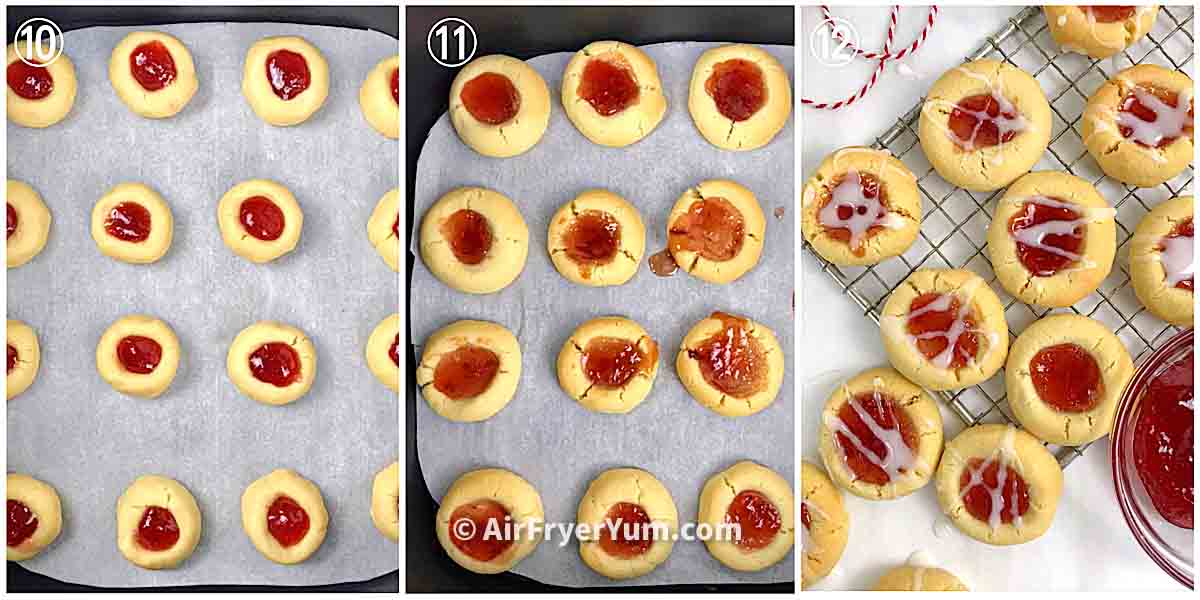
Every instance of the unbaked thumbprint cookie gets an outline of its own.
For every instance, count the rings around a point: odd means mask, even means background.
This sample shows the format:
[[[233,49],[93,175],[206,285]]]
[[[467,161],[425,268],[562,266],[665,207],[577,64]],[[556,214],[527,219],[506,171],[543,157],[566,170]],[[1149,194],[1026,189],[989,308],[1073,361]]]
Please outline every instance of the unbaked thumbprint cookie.
[[[451,324],[437,331],[426,340],[421,359],[416,371],[416,382],[424,398],[434,412],[449,420],[459,422],[475,422],[488,419],[504,408],[512,399],[516,391],[522,367],[522,356],[518,340],[507,328],[491,322],[463,320]]]
[[[260,38],[246,53],[241,91],[251,108],[260,119],[273,126],[293,126],[308,120],[324,103],[328,95],[330,76],[328,65],[321,51],[302,37],[292,36]]]
[[[122,183],[115,186],[94,205],[91,217],[91,234],[99,250],[105,255],[117,260],[133,264],[144,264],[156,262],[169,250],[173,237],[173,215],[167,203],[155,190],[141,183]]]
[[[462,141],[481,155],[498,158],[512,157],[525,153],[539,142],[548,126],[551,108],[549,89],[540,74],[522,60],[504,55],[489,55],[474,59],[460,70],[451,85],[449,101],[449,113],[452,124]]]
[[[175,334],[168,324],[159,319],[144,315],[127,315],[114,322],[102,335],[96,349],[96,367],[101,377],[118,392],[144,398],[156,398],[167,390],[175,378],[180,360],[180,344]]]
[[[117,545],[122,555],[130,562],[142,568],[155,570],[175,568],[191,556],[201,538],[202,520],[198,504],[188,489],[174,479],[156,475],[145,475],[136,479],[118,499],[116,512],[117,530]]]
[[[751,191],[738,183],[726,180],[708,180],[686,190],[675,203],[667,220],[667,249],[676,264],[691,275],[712,283],[727,284],[737,280],[758,265],[764,245],[766,222],[759,202]]]
[[[272,405],[283,405],[296,401],[307,393],[315,380],[317,363],[316,351],[312,342],[304,332],[296,327],[273,321],[260,321],[243,329],[232,342],[227,354],[227,371],[231,380],[241,393],[260,403]]]
[[[849,532],[849,514],[845,508],[841,492],[818,466],[803,460],[800,481],[802,494],[801,509],[801,536],[802,556],[801,589],[806,588],[826,577],[841,559],[847,543]]]
[[[398,272],[400,249],[399,216],[398,207],[399,196],[398,188],[393,188],[384,194],[377,203],[368,221],[367,228],[368,240],[387,265],[394,271]]]
[[[694,325],[684,338],[675,362],[677,374],[691,396],[700,404],[722,416],[735,417],[752,415],[770,406],[776,399],[784,377],[784,353],[772,330],[761,324],[744,317],[717,311]]]
[[[1158,5],[1139,6],[1071,5],[1043,6],[1048,28],[1055,42],[1065,51],[1078,53],[1097,59],[1103,59],[1115,55],[1143,38],[1153,27],[1158,11]]]
[[[8,319],[6,325],[7,360],[6,383],[6,399],[10,400],[22,393],[30,387],[36,378],[40,367],[40,346],[35,330],[20,320]]]
[[[967,428],[947,444],[936,475],[937,497],[942,510],[963,533],[979,541],[994,545],[1013,545],[1030,541],[1044,534],[1052,523],[1062,491],[1063,473],[1054,456],[1033,436],[1010,425],[986,424]]]
[[[671,555],[678,528],[678,512],[669,490],[649,472],[635,468],[617,468],[603,472],[590,483],[578,506],[576,524],[585,524],[592,535],[580,539],[580,555],[584,563],[594,571],[610,579],[621,580],[643,576],[657,568]]]
[[[384,319],[374,328],[367,341],[365,353],[367,365],[372,374],[384,385],[390,389],[399,392],[399,344],[400,318],[398,313],[394,313]]]
[[[1192,196],[1183,196],[1163,202],[1150,211],[1139,223],[1130,242],[1130,270],[1133,287],[1140,302],[1154,315],[1167,322],[1180,327],[1192,327],[1194,316],[1194,202]]]
[[[568,280],[583,285],[596,287],[624,284],[636,274],[642,259],[645,247],[645,228],[641,215],[635,207],[623,198],[606,190],[586,190],[560,208],[551,218],[547,238],[548,251],[555,268]]]
[[[919,235],[922,213],[922,207],[915,176],[903,163],[886,151],[863,147],[846,147],[838,150],[827,156],[806,183],[802,193],[802,229],[805,239],[815,251],[828,261],[840,266],[871,265],[906,252]]]
[[[6,254],[7,269],[22,266],[38,255],[46,245],[52,220],[51,213],[37,192],[27,183],[8,178],[6,186],[7,221]]]
[[[320,490],[317,485],[290,469],[277,469],[248,485],[241,498],[241,511],[243,530],[258,551],[266,558],[276,563],[287,565],[303,562],[319,549],[325,539],[329,523],[329,516]]]
[[[948,70],[932,86],[923,105],[919,122],[919,138],[924,153],[932,166],[948,182],[971,191],[988,192],[1003,188],[1030,170],[1045,152],[1050,140],[1052,120],[1050,107],[1037,80],[1017,66],[991,59],[980,59]]]
[[[1007,292],[1027,304],[1049,307],[1064,307],[1072,305],[1096,290],[1111,271],[1116,251],[1116,212],[1089,182],[1067,172],[1031,172],[1014,182],[997,203],[988,233],[988,251],[996,277]]]
[[[716,531],[726,524],[736,526],[737,534],[730,539],[711,538],[704,541],[710,554],[727,567],[739,571],[761,571],[779,562],[790,552],[794,544],[795,528],[795,503],[790,482],[772,470],[752,461],[745,460],[737,463],[708,479],[701,490],[697,523],[706,523]]]
[[[892,292],[884,306],[880,321],[881,336],[890,361],[894,368],[914,383],[934,391],[960,389],[985,381],[993,376],[1003,365],[1008,352],[1009,334],[1003,306],[996,294],[981,277],[966,269],[918,269]]]
[[[262,178],[240,182],[224,194],[218,205],[218,222],[223,241],[234,253],[249,261],[260,264],[272,261],[292,251],[299,242],[303,226],[303,213],[299,204],[291,192],[279,183]]]
[[[124,37],[113,50],[109,62],[109,80],[119,99],[134,113],[147,118],[158,119],[171,117],[179,113],[190,101],[199,87],[196,71],[190,52],[180,40],[166,33],[154,31],[132,32]]]
[[[7,561],[22,561],[35,557],[56,540],[62,529],[62,515],[60,499],[54,487],[25,474],[8,473],[6,480],[6,493],[8,518],[7,535]]]
[[[746,44],[730,44],[705,51],[694,65],[689,87],[688,108],[695,126],[707,141],[718,148],[735,151],[753,150],[767,145],[785,126],[791,113],[792,101],[789,74],[776,58],[761,48]]]
[[[397,542],[399,537],[399,496],[399,469],[398,462],[394,462],[378,472],[373,480],[371,506],[370,511],[372,522],[380,533],[393,542]]]
[[[633,144],[647,136],[657,127],[666,113],[667,103],[654,61],[641,49],[619,41],[596,41],[576,52],[564,71],[561,93],[562,104],[568,118],[580,133],[596,144],[612,147],[623,147]]]
[[[592,319],[579,326],[564,344],[557,358],[557,375],[560,386],[570,397],[589,410],[602,413],[628,413],[639,405],[648,395],[653,386],[658,371],[659,357],[658,345],[641,325],[629,319],[613,316]]]
[[[516,474],[500,468],[488,468],[467,472],[455,480],[443,497],[435,521],[436,533],[441,546],[457,564],[475,573],[494,574],[508,571],[532,552],[541,541],[544,510],[540,495],[530,483]]]
[[[53,125],[65,118],[72,109],[76,97],[77,85],[74,65],[65,52],[48,64],[42,64],[32,57],[22,57],[18,52],[16,44],[10,44],[7,49],[6,70],[7,78],[6,111],[9,121],[21,126],[32,128],[45,128]],[[42,42],[41,53],[49,53],[48,42]]]
[[[396,140],[399,135],[399,55],[394,55],[382,60],[370,71],[359,90],[359,104],[364,117],[370,126],[383,136]]]
[[[524,268],[528,253],[529,229],[518,208],[509,198],[493,190],[475,187],[463,187],[449,191],[429,208],[422,221],[420,232],[420,249],[423,263],[438,279],[455,290],[476,294],[489,294],[505,288],[516,279]]]
[[[819,442],[820,455],[831,478],[853,494],[869,500],[889,500],[906,496],[929,483],[941,453],[943,441],[943,423],[936,403],[926,392],[893,369],[877,368],[862,372],[839,386],[828,399],[822,412]]]

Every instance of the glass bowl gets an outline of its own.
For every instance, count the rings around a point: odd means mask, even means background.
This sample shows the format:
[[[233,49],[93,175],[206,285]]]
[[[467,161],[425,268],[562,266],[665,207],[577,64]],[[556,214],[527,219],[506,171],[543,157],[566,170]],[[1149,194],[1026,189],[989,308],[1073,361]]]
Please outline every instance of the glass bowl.
[[[1175,579],[1189,588],[1194,587],[1193,544],[1193,531],[1176,526],[1162,518],[1152,503],[1134,465],[1133,448],[1134,431],[1142,398],[1150,381],[1170,366],[1189,356],[1193,343],[1193,329],[1188,329],[1177,334],[1152,354],[1136,371],[1120,402],[1115,418],[1110,447],[1116,497],[1124,517],[1135,539],[1154,562]]]

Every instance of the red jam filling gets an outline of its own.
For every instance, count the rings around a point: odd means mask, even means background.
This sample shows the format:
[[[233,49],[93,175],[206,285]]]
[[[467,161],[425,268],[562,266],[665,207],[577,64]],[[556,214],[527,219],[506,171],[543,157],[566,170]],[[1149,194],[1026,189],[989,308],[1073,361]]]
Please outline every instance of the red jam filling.
[[[746,490],[737,494],[728,507],[724,519],[726,523],[737,524],[740,530],[740,537],[734,543],[745,551],[753,551],[765,547],[771,543],[781,528],[782,520],[778,508],[764,495],[756,491]]]
[[[890,449],[885,441],[879,438],[871,427],[848,402],[839,409],[837,417],[862,446],[877,458],[874,459],[859,448],[845,432],[839,431],[835,434],[839,446],[842,450],[846,464],[857,480],[880,486],[885,485],[891,481],[890,475],[877,461],[887,462],[896,449]],[[876,428],[887,431],[898,431],[904,444],[911,450],[916,450],[918,436],[907,414],[897,408],[894,400],[890,395],[877,391],[857,393],[853,398],[854,403],[873,420]]]
[[[40,66],[30,66],[19,59],[9,64],[7,68],[7,84],[20,97],[29,100],[42,100],[51,94],[54,87],[53,80],[48,69]]]
[[[493,237],[487,220],[482,214],[470,209],[460,209],[452,214],[441,226],[441,233],[448,242],[454,255],[462,264],[473,265],[481,263],[487,255],[493,243]]]
[[[941,299],[942,293],[925,293],[914,299],[910,305],[910,314],[906,327],[909,335],[916,337],[916,346],[926,358],[932,360],[942,354],[951,343],[950,334],[962,308],[958,296],[952,296],[945,310],[936,310],[932,309],[922,312],[920,310]],[[954,369],[963,368],[976,357],[979,349],[979,342],[974,311],[968,311],[961,317],[963,330],[954,341],[954,345],[948,367]],[[919,312],[918,316],[912,316],[912,312]]]
[[[108,234],[118,239],[126,242],[139,243],[144,241],[149,237],[151,229],[151,213],[143,206],[134,202],[121,202],[113,207],[105,221],[105,229]]]
[[[622,56],[615,54],[610,57],[590,59],[584,68],[577,91],[578,95],[590,104],[601,116],[611,116],[624,110],[637,101],[639,94],[639,88],[631,68]]]
[[[812,522],[809,509],[808,508],[808,503],[802,501],[801,508],[801,519],[803,527],[807,530],[811,530]]]
[[[11,373],[18,363],[18,351],[11,345],[7,345],[7,369],[6,374]]]
[[[621,239],[621,226],[609,213],[596,210],[585,210],[577,215],[570,224],[563,236],[564,251],[569,258],[581,267],[580,274],[585,279],[590,279],[591,267],[611,262],[618,252]]]
[[[398,353],[399,335],[397,334],[393,343],[388,350],[388,354],[393,363],[398,367],[399,358]]]
[[[1050,233],[1043,234],[1037,242],[1041,247],[1016,241],[1018,259],[1031,274],[1041,277],[1048,277],[1075,263],[1076,259],[1069,255],[1079,256],[1084,240],[1084,224],[1079,224],[1069,233],[1058,234]],[[1010,235],[1016,235],[1022,230],[1051,222],[1069,222],[1079,220],[1081,215],[1074,210],[1065,206],[1053,206],[1037,202],[1026,202],[1020,211],[1013,215],[1009,222]],[[1057,253],[1045,247],[1054,248],[1068,255]],[[1063,203],[1063,201],[1055,198],[1049,198],[1054,202]]]
[[[397,217],[394,221],[392,229],[393,237],[399,238],[398,227],[399,223],[398,216]]]
[[[997,121],[1002,120],[1013,120],[1019,118],[1016,112],[1002,112],[1000,103],[991,93],[969,96],[959,101],[951,112],[948,123],[955,142],[963,150],[970,151],[979,150],[1008,142],[1019,132],[1015,130],[1008,130],[1001,133],[1001,128]]]
[[[140,546],[151,551],[164,551],[173,547],[177,542],[180,536],[180,531],[177,522],[169,509],[156,506],[149,506],[144,511],[137,528],[136,539]]]
[[[736,256],[742,247],[745,237],[744,220],[740,211],[726,199],[719,197],[712,197],[694,201],[686,212],[680,215],[670,227],[668,233],[668,246],[673,253],[684,251],[698,252],[705,259],[716,261],[727,261]]]
[[[889,212],[886,189],[882,185],[878,177],[871,173],[857,171],[862,197],[869,200],[876,199],[878,203],[875,209],[875,214],[871,216],[875,224],[870,225],[857,241],[857,245],[851,247],[851,251],[857,256],[864,256],[866,249],[865,241],[887,228],[883,220]],[[856,216],[866,216],[871,209],[865,205],[838,204],[836,208],[836,215],[839,223],[849,223]],[[822,223],[825,232],[828,237],[850,245],[855,235],[850,228]],[[823,201],[818,209],[818,213],[834,200],[832,190],[843,183],[845,176],[841,176],[833,181],[828,187]]]
[[[1125,96],[1119,108],[1120,112],[1130,114],[1138,120],[1148,123],[1154,123],[1158,121],[1158,113],[1152,108],[1147,106],[1138,99],[1137,94],[1131,92]],[[1146,86],[1138,86],[1143,91],[1153,95],[1173,109],[1179,106],[1179,93],[1168,91]],[[1157,142],[1153,147],[1162,148],[1174,142],[1180,136],[1174,135],[1169,135],[1164,132],[1157,135]],[[1194,104],[1189,107],[1187,122],[1183,123],[1182,132],[1191,137],[1193,136]],[[1118,124],[1119,133],[1124,137],[1129,138],[1135,134],[1134,129],[1127,125]],[[1134,142],[1142,146],[1147,146],[1143,141],[1135,139]]]
[[[657,362],[657,349],[653,342],[648,342],[653,352],[650,354],[643,352],[636,341],[613,337],[597,337],[591,339],[583,349],[581,355],[581,362],[584,372],[590,381],[596,385],[611,388],[622,387],[639,372],[649,372]]]
[[[6,239],[11,237],[17,228],[19,220],[18,215],[11,203],[7,203],[7,234]]]
[[[1064,412],[1084,412],[1094,409],[1102,399],[1104,394],[1102,373],[1094,357],[1084,348],[1072,343],[1065,343],[1044,348],[1037,352],[1031,360],[1029,366],[1033,386],[1041,400],[1057,410]]]
[[[398,69],[393,69],[391,76],[391,82],[390,87],[392,96],[397,105],[399,101],[398,94],[399,96],[399,90],[398,77],[399,73]]]
[[[267,513],[267,522],[268,530],[282,547],[291,547],[303,540],[310,527],[309,516],[302,506],[290,497],[281,495],[275,499],[269,507]]]
[[[1194,226],[1193,219],[1190,217],[1176,225],[1168,235],[1167,238],[1176,238],[1181,237],[1194,238]],[[1194,276],[1185,279],[1181,279],[1174,284],[1176,288],[1194,292]],[[1164,245],[1160,245],[1158,249],[1162,251],[1166,249]]]
[[[8,498],[7,503],[8,520],[7,529],[7,546],[12,547],[17,547],[31,537],[35,532],[38,526],[38,520],[36,514],[26,505],[18,500]]]
[[[600,535],[598,542],[602,550],[611,556],[627,559],[642,555],[653,545],[653,532],[651,518],[640,505],[627,502],[618,502],[609,509],[602,525],[605,533]]]
[[[465,344],[441,356],[434,370],[433,385],[440,392],[451,399],[458,400],[474,398],[488,389],[500,369],[500,359],[492,350],[478,346]]]
[[[519,112],[521,101],[520,94],[508,77],[494,72],[485,72],[473,78],[464,85],[460,93],[460,100],[466,109],[476,120],[491,125],[500,125],[512,119]]]
[[[1100,6],[1093,5],[1085,7],[1091,14],[1094,20],[1098,23],[1112,23],[1129,19],[1135,15],[1138,7],[1134,6],[1119,5],[1115,6]]]
[[[1164,519],[1179,527],[1192,530],[1194,522],[1194,412],[1193,351],[1189,350],[1185,355],[1169,366],[1151,380],[1139,404],[1133,443],[1133,452],[1136,470],[1155,508]]]
[[[983,467],[985,461],[980,458],[971,458],[960,478],[960,487],[963,491],[962,500],[969,514],[985,523],[992,523],[993,509],[998,515],[1000,523],[1007,524],[1026,513],[1029,509],[1030,504],[1027,484],[1021,475],[1006,465],[1002,466],[1000,461],[994,460]],[[993,492],[998,492],[1000,507],[992,507]],[[979,473],[982,481],[971,486],[973,473]],[[1002,488],[1000,482],[1001,468],[1004,468],[1004,482]]]
[[[251,372],[255,378],[263,382],[271,384],[277,387],[287,387],[300,378],[300,358],[298,354],[289,344],[281,342],[269,342],[258,347],[249,357],[249,363]]]
[[[262,196],[252,196],[241,203],[239,210],[239,220],[244,230],[252,236],[263,241],[273,241],[278,239],[283,233],[285,226],[285,217],[283,211],[273,202],[269,198]]]
[[[148,337],[134,335],[122,338],[117,344],[117,356],[125,370],[137,374],[148,374],[154,371],[161,360],[162,348],[158,342]]]
[[[735,122],[739,122],[747,120],[760,110],[767,100],[767,88],[761,68],[752,62],[744,59],[731,59],[716,64],[705,84],[705,90],[713,99],[720,114]]]
[[[697,361],[703,378],[711,385],[723,393],[736,398],[746,398],[765,388],[768,374],[767,358],[760,342],[751,334],[747,320],[716,311],[710,317],[721,321],[723,328],[705,340],[698,347],[688,350],[689,357]]]
[[[267,79],[277,97],[285,101],[291,100],[308,89],[311,81],[310,72],[305,58],[301,54],[288,50],[282,49],[271,52],[267,57],[265,64]]]
[[[162,42],[156,40],[141,44],[134,49],[129,58],[131,72],[136,81],[147,91],[157,91],[171,84],[177,76],[176,65],[168,49]]]
[[[500,503],[485,499],[464,504],[455,509],[450,517],[449,530],[452,543],[463,553],[479,562],[489,562],[502,554],[512,546],[515,540],[504,534],[508,531],[506,520],[510,519],[510,514]]]

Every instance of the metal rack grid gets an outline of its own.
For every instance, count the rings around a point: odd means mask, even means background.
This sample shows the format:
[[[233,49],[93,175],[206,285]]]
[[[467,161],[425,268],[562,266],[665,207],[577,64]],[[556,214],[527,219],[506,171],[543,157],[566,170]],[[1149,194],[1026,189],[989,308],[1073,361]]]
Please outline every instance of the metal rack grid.
[[[1006,61],[1034,75],[1047,95],[1053,115],[1052,135],[1048,150],[1033,170],[1063,170],[1092,182],[1115,205],[1119,245],[1113,271],[1095,292],[1068,309],[1050,310],[1027,305],[1007,294],[994,275],[986,251],[986,233],[991,220],[989,208],[1004,192],[976,193],[952,186],[935,173],[918,145],[917,127],[923,100],[898,119],[895,125],[877,137],[873,147],[890,151],[916,174],[923,204],[923,220],[919,238],[904,255],[867,267],[840,267],[826,261],[806,243],[805,249],[867,316],[878,324],[882,307],[890,292],[918,268],[969,268],[983,277],[1000,296],[1011,334],[1015,338],[1028,324],[1050,313],[1071,311],[1097,319],[1110,326],[1137,360],[1172,337],[1179,329],[1150,315],[1133,294],[1128,267],[1128,244],[1141,217],[1160,201],[1182,194],[1194,179],[1193,166],[1173,180],[1155,188],[1132,188],[1105,176],[1083,146],[1081,117],[1089,95],[1119,70],[1145,61],[1190,73],[1194,53],[1194,41],[1191,30],[1194,8],[1161,6],[1154,29],[1144,39],[1111,59],[1097,60],[1061,51],[1050,35],[1041,8],[1026,7],[965,60],[988,58]],[[990,422],[1015,422],[1007,403],[1002,373],[964,390],[936,393],[967,426]],[[1064,468],[1089,446],[1050,448]]]

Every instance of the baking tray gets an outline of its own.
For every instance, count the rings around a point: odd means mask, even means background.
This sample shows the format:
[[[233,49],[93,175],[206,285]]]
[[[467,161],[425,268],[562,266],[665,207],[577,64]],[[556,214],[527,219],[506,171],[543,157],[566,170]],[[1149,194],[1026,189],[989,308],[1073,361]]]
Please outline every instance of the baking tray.
[[[1087,152],[1082,140],[1082,115],[1089,95],[1118,71],[1147,61],[1192,74],[1194,53],[1193,6],[1161,6],[1154,28],[1144,39],[1111,59],[1097,60],[1060,50],[1050,35],[1041,7],[1026,7],[963,61],[990,58],[1010,63],[1034,75],[1047,95],[1053,115],[1050,148],[1032,170],[1062,170],[1090,181],[1115,208],[1119,243],[1113,271],[1096,292],[1067,309],[1047,309],[1027,305],[1007,294],[997,280],[986,251],[987,232],[995,202],[1005,191],[971,192],[947,183],[933,170],[920,147],[917,132],[923,99],[900,116],[894,125],[876,138],[872,147],[891,152],[915,173],[922,200],[924,216],[919,238],[905,254],[870,267],[840,267],[825,260],[805,242],[805,252],[871,320],[878,324],[886,297],[918,268],[967,268],[984,277],[1000,297],[1013,339],[1030,323],[1050,313],[1067,312],[1093,317],[1111,327],[1137,361],[1171,338],[1179,329],[1147,313],[1135,296],[1130,283],[1128,245],[1138,222],[1156,203],[1184,193],[1195,177],[1192,166],[1179,176],[1155,188],[1133,188],[1105,176]],[[985,382],[960,390],[935,393],[965,425],[1016,422],[1006,401],[1002,370]],[[1091,444],[1075,447],[1049,446],[1063,468],[1087,449]]]

